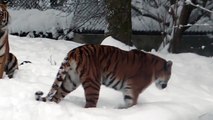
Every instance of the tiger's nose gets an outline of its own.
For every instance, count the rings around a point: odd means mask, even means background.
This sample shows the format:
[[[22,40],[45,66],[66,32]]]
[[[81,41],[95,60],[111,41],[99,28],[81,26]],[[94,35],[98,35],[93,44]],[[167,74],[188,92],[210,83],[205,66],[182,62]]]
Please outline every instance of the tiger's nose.
[[[4,19],[1,21],[4,23],[8,22]]]
[[[162,89],[166,88],[167,86],[167,84],[162,84]]]

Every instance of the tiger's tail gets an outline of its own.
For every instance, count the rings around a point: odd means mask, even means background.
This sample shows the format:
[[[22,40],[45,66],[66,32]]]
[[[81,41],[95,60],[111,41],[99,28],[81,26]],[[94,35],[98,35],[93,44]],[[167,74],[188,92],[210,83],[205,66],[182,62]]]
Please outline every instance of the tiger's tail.
[[[42,97],[43,94],[45,94],[41,91],[37,91],[35,94],[35,99],[38,101],[44,101],[42,102],[51,101],[60,102],[58,101],[52,100],[55,98],[53,98],[58,91],[62,84],[65,80],[65,78],[70,68],[69,58],[68,57],[70,55],[67,55],[67,57],[66,56],[60,67],[55,80],[49,92],[46,97]]]

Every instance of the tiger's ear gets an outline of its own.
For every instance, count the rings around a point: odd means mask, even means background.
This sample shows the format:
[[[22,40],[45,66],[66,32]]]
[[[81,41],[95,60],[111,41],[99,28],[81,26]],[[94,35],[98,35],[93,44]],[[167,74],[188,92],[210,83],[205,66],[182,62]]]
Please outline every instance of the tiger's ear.
[[[6,8],[7,8],[8,2],[8,0],[0,0],[0,3]]]
[[[171,71],[171,69],[173,62],[169,60],[168,62],[167,60],[166,66],[167,70]]]
[[[164,70],[167,71],[171,71],[172,63],[172,61],[168,60],[170,61],[166,61],[164,64]]]

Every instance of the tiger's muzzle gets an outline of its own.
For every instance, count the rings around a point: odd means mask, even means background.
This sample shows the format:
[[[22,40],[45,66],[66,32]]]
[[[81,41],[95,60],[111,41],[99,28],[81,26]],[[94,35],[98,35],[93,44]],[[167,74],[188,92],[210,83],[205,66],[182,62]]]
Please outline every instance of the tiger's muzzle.
[[[167,85],[168,81],[164,80],[157,80],[156,79],[155,84],[158,89],[163,89],[167,87]]]

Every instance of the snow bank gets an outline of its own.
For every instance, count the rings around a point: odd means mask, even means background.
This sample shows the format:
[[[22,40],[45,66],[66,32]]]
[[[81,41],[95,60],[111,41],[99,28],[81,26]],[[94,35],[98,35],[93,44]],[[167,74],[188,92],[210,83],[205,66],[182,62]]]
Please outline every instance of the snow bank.
[[[46,33],[51,33],[54,35],[58,35],[57,30],[61,30],[61,29],[66,31],[67,30],[71,27],[73,22],[72,23],[73,14],[71,13],[67,13],[52,9],[44,10],[46,11],[41,11],[36,9],[24,10],[15,10],[9,9],[9,12],[11,17],[11,21],[9,27],[10,33],[30,32],[36,31],[37,33],[42,32],[45,34]]]
[[[9,79],[5,76],[4,80],[0,80],[0,93],[1,97],[0,102],[0,120],[66,120],[70,119],[75,120],[85,120],[83,119],[92,120],[98,119],[105,120],[155,120],[213,120],[213,93],[212,95],[213,87],[213,78],[212,74],[213,66],[213,58],[204,57],[190,53],[182,54],[167,54],[154,52],[152,53],[173,61],[173,69],[171,78],[168,84],[168,88],[164,90],[159,90],[153,85],[152,85],[140,95],[137,105],[128,109],[116,109],[121,104],[123,104],[122,95],[121,93],[106,87],[102,86],[99,100],[97,108],[93,108],[87,109],[83,108],[85,102],[83,90],[81,86],[75,91],[68,95],[60,104],[39,102],[35,101],[34,94],[36,90],[41,90],[47,93],[53,82],[60,64],[68,51],[80,45],[76,43],[62,40],[58,41],[40,38],[22,38],[14,36],[10,36],[10,42],[11,50],[17,57],[20,63],[24,60],[29,60],[33,63],[20,66],[13,79]],[[113,39],[107,38],[109,40]],[[110,44],[115,44],[114,42]],[[116,45],[123,46],[118,44]]]

